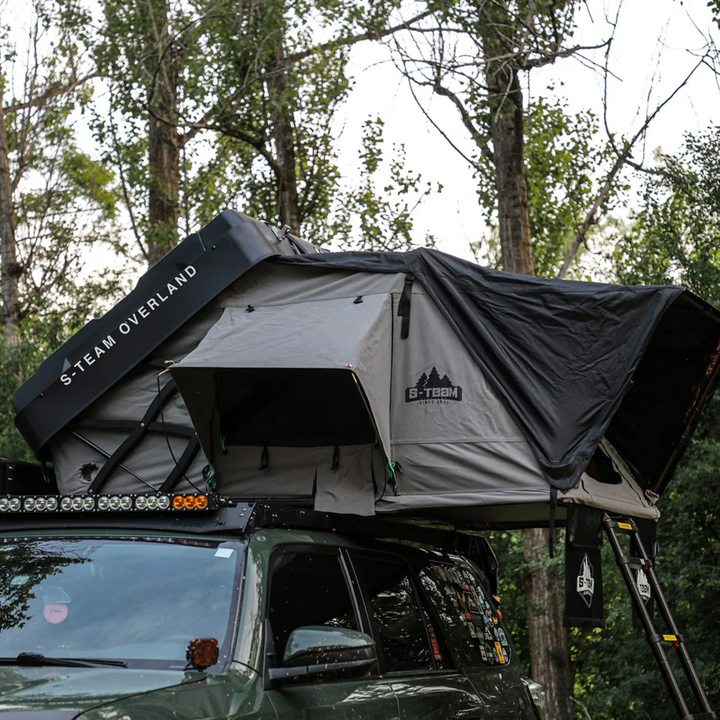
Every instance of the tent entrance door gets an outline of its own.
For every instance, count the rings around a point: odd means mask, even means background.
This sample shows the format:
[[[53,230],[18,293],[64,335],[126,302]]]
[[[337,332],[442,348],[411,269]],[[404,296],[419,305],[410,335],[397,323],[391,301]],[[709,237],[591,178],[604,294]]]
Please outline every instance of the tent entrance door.
[[[712,710],[680,633],[659,584],[653,563],[645,550],[636,523],[630,518],[620,521],[612,520],[606,514],[603,525],[631,597],[635,609],[640,619],[648,641],[674,704],[681,720],[716,720],[717,716]],[[690,709],[665,651],[667,644],[675,648],[680,662],[701,712],[693,714]],[[653,597],[666,628],[665,632],[658,632],[646,602]],[[625,554],[619,535],[629,535],[632,555]]]

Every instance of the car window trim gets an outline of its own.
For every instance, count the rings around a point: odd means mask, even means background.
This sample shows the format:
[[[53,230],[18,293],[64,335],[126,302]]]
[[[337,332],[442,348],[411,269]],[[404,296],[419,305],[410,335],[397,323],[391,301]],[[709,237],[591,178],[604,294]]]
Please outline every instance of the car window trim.
[[[272,630],[269,614],[273,580],[278,558],[286,554],[316,554],[333,555],[339,559],[342,574],[350,597],[358,628],[363,632],[368,632],[364,628],[360,611],[358,598],[346,558],[343,553],[344,548],[341,546],[291,542],[276,546],[272,551],[268,563],[268,579],[263,617],[263,632],[265,633]],[[269,659],[264,651],[262,657],[262,669],[261,673],[263,676]],[[335,680],[323,680],[323,683],[345,682],[342,678]],[[282,667],[281,660],[276,654],[276,667]],[[263,639],[263,646],[267,645],[267,638]],[[374,673],[369,677],[376,678],[378,674]],[[304,685],[298,682],[298,686]]]
[[[376,642],[381,677],[391,678],[403,676],[432,675],[433,677],[448,671],[452,674],[457,674],[458,663],[447,651],[448,645],[444,632],[442,636],[446,656],[450,659],[453,668],[438,668],[433,652],[430,633],[428,626],[428,618],[435,625],[439,624],[439,619],[434,610],[430,611],[427,607],[432,608],[432,603],[424,600],[419,594],[419,579],[416,571],[411,562],[401,554],[392,551],[361,548],[347,548],[348,558],[361,591],[361,595],[371,630],[371,636]],[[385,661],[380,632],[371,609],[370,600],[367,589],[359,580],[360,576],[354,563],[355,558],[365,556],[371,558],[385,558],[391,561],[396,561],[408,569],[408,575],[424,628],[426,642],[434,668],[425,668],[397,671],[388,671]]]

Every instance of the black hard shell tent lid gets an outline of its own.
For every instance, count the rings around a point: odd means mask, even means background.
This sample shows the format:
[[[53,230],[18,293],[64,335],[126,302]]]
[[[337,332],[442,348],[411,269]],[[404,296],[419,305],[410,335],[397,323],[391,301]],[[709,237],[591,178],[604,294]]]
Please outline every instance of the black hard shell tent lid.
[[[401,253],[318,253],[311,245],[229,210],[178,246],[139,280],[137,287],[102,319],[93,321],[55,352],[15,394],[16,424],[39,458],[53,461],[64,492],[166,489],[205,482],[212,461],[221,491],[267,497],[313,495],[317,508],[359,513],[486,505],[512,524],[525,497],[546,503],[550,487],[560,490],[560,499],[613,509],[601,491],[621,479],[644,511],[664,490],[719,379],[720,313],[680,287],[632,287],[542,279],[492,271],[430,249]],[[633,476],[612,455],[604,436]],[[169,373],[160,374],[168,360],[176,363]]]

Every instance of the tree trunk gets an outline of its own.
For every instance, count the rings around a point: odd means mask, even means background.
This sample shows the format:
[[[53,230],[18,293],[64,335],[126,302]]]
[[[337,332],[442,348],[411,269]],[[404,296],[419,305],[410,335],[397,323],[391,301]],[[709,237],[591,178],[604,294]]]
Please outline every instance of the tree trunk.
[[[278,187],[278,196],[277,205],[280,224],[289,226],[291,233],[300,236],[301,217],[297,185],[297,178],[292,115],[288,84],[289,71],[285,59],[284,51],[282,45],[277,54],[277,62],[269,72],[268,89],[270,94],[273,131],[277,164],[276,175]]]
[[[524,121],[523,100],[517,70],[508,64],[496,67],[490,62],[487,72],[491,116],[490,121],[498,203],[499,228],[503,269],[510,272],[534,275],[534,265],[530,230],[529,197],[524,155]],[[562,618],[563,596],[562,576],[548,571],[540,561],[548,551],[548,531],[543,529],[525,530],[525,557],[535,569],[528,579],[526,597],[532,678],[545,687],[547,695],[546,717],[550,720],[569,720],[574,716],[571,701],[573,682],[568,649],[568,634]]]
[[[150,177],[148,201],[148,219],[149,229],[147,239],[148,262],[151,267],[178,243],[178,198],[180,174],[180,151],[177,130],[175,126],[150,118],[149,125],[149,173]]]
[[[490,120],[498,204],[498,216],[503,268],[507,271],[534,275],[534,266],[530,232],[529,197],[524,157],[524,116],[522,93],[516,69],[506,66],[487,75],[490,97]]]
[[[177,100],[178,64],[169,29],[169,8],[166,0],[151,0],[152,7],[151,19],[155,34],[151,42],[156,45],[156,52],[153,56],[154,62],[148,64],[148,76],[154,79],[154,85],[149,87],[148,100],[151,115],[148,122],[149,164],[148,225],[147,246],[148,262],[151,267],[178,243],[178,232],[180,171],[180,154],[181,144],[176,123],[178,116]]]
[[[573,691],[573,680],[569,657],[568,636],[567,630],[563,625],[563,587],[561,574],[547,567],[549,531],[541,527],[523,531],[525,536],[524,558],[533,570],[527,580],[526,597],[532,679],[544,686],[547,696],[545,716],[549,720],[568,720],[574,717],[571,698]]]
[[[21,268],[17,261],[17,254],[14,219],[13,191],[9,166],[9,152],[3,101],[4,91],[4,81],[0,73],[0,263],[3,306],[3,321],[7,344],[13,346],[19,342],[19,297],[18,284]]]

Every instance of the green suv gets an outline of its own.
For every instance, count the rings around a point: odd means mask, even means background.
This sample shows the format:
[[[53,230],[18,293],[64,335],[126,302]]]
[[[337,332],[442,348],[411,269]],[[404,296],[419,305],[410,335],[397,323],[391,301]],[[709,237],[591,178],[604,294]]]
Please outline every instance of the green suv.
[[[439,542],[458,543],[451,533],[425,531],[388,523],[332,526],[341,519],[302,510],[280,511],[263,504],[227,503],[218,510],[183,512],[89,512],[78,502],[74,511],[3,513],[0,524],[0,717],[17,720],[79,718],[86,720],[351,718],[358,720],[472,719],[529,719],[541,717],[542,688],[524,677],[494,597],[493,580],[463,555],[443,549]]]

